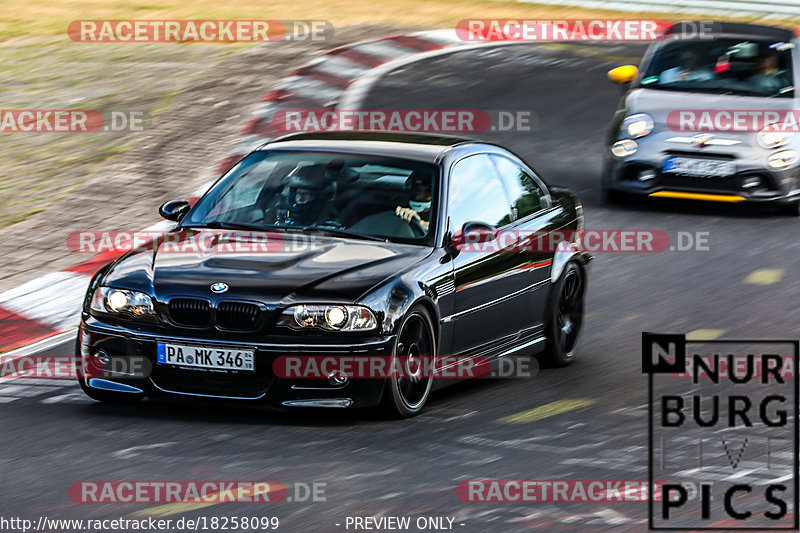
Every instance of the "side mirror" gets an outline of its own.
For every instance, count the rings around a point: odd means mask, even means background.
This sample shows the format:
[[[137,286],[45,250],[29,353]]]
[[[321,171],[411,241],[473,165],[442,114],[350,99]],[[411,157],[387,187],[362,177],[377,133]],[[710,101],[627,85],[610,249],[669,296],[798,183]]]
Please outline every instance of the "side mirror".
[[[622,84],[629,83],[633,81],[638,73],[638,67],[631,65],[624,65],[613,69],[608,72],[608,76],[609,80],[615,83]]]
[[[483,243],[493,241],[497,236],[497,228],[487,223],[472,221],[464,223],[461,229],[462,236],[465,244],[478,243]]]
[[[164,203],[159,209],[159,213],[162,218],[173,221],[178,222],[189,212],[191,206],[188,202],[180,200],[175,200]]]

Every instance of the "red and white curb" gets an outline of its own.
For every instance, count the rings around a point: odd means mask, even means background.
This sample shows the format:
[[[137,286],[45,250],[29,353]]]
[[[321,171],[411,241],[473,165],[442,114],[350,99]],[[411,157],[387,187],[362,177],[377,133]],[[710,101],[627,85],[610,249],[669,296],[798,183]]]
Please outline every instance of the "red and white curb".
[[[329,51],[288,75],[279,86],[269,92],[240,132],[241,137],[233,153],[220,162],[218,170],[221,174],[251,150],[279,134],[270,123],[275,113],[283,110],[316,109],[324,108],[357,109],[349,106],[357,104],[374,77],[367,74],[374,69],[384,69],[396,64],[408,62],[421,56],[440,50],[467,46],[456,35],[454,30],[440,30],[388,37],[347,45]],[[0,294],[0,353],[39,342],[59,334],[68,337],[79,322],[82,299],[91,277],[100,267],[122,254],[115,252],[102,254],[64,270],[46,275]],[[144,231],[164,231],[171,227],[169,222],[162,221]],[[201,196],[207,187],[191,196]]]

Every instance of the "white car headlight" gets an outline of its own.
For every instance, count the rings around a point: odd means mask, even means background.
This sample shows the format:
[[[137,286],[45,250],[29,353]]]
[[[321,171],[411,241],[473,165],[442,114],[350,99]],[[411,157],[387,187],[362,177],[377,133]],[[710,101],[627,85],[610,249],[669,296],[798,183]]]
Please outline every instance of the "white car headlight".
[[[642,113],[638,113],[625,118],[622,125],[622,131],[630,137],[635,139],[643,137],[651,133],[654,128],[654,121],[649,115]]]
[[[294,329],[317,328],[332,331],[368,331],[377,328],[377,319],[371,310],[363,306],[343,305],[333,304],[335,305],[298,305],[287,308],[282,315],[280,323]]]
[[[772,149],[784,146],[793,140],[794,133],[775,130],[773,126],[767,126],[757,133],[757,141],[760,146],[767,149]]]
[[[104,287],[98,287],[94,292],[90,306],[92,310],[103,313],[118,314],[126,314],[134,316],[152,316],[155,314],[152,300],[150,296],[142,292]]]
[[[614,143],[611,148],[611,151],[614,156],[621,158],[627,157],[636,153],[638,149],[638,144],[634,141],[630,139],[623,139]]]
[[[798,152],[791,150],[785,150],[773,154],[769,157],[768,162],[769,166],[773,168],[785,168],[793,165],[798,162]]]

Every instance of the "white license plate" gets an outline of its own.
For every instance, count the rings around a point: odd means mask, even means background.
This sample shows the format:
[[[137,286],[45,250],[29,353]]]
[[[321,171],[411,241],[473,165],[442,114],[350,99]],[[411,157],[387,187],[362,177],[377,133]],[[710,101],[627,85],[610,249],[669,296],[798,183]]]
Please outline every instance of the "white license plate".
[[[220,348],[216,347],[174,344],[157,342],[157,363],[193,368],[250,372],[254,372],[254,350]]]
[[[725,177],[735,174],[735,165],[733,162],[710,159],[677,157],[672,157],[665,160],[662,172],[697,177]]]

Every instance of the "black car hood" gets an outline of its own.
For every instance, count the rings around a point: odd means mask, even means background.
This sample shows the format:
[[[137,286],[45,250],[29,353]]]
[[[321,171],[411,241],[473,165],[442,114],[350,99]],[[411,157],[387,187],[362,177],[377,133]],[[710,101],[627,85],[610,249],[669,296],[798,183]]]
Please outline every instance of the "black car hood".
[[[204,298],[253,299],[267,303],[290,302],[299,298],[347,300],[352,301],[383,280],[407,268],[430,254],[431,248],[406,244],[291,234],[272,235],[267,245],[261,246],[246,232],[184,230],[167,234],[147,250],[130,253],[113,265],[102,281],[104,285],[145,291],[161,302],[176,296],[199,296]],[[230,287],[223,295],[215,295],[209,288],[220,281]],[[199,250],[196,243],[205,243]]]

